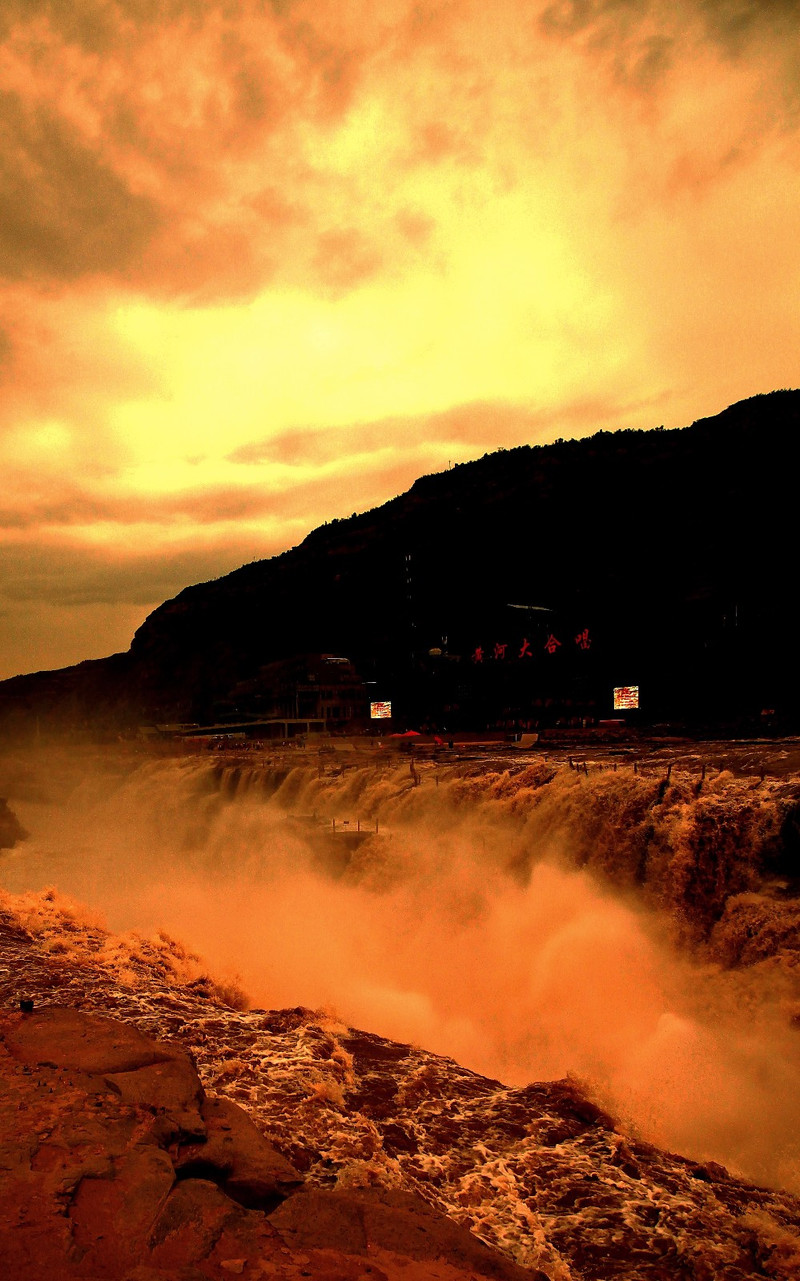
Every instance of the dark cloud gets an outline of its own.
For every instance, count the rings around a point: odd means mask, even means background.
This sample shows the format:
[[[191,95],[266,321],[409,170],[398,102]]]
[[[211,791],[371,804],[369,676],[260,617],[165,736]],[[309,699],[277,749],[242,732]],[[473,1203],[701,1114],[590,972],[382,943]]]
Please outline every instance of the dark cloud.
[[[796,0],[694,0],[695,7],[705,20],[710,33],[726,45],[731,52],[739,53],[750,38],[764,33],[783,34],[787,29],[797,36],[797,23],[800,16],[800,3]]]
[[[212,9],[240,10],[241,4],[216,4],[211,0],[3,0],[0,16],[0,35],[6,35],[17,23],[28,22],[37,17],[46,19],[53,30],[66,42],[75,44],[89,52],[104,54],[122,46],[129,37],[131,24],[137,27],[160,24],[187,17],[198,17]]]
[[[571,42],[591,63],[603,65],[617,87],[656,110],[646,118],[657,123],[662,106],[679,120],[682,108],[689,110],[680,145],[654,151],[649,175],[639,156],[639,179],[626,198],[633,209],[659,169],[658,156],[664,157],[654,190],[668,202],[691,193],[704,196],[758,158],[766,141],[795,133],[800,124],[800,0],[681,0],[673,5],[657,0],[557,0],[542,11],[537,28],[551,38]],[[713,71],[709,54],[720,67]],[[731,76],[726,85],[723,67]]]
[[[677,10],[702,17],[712,31],[733,42],[743,34],[749,34],[758,30],[782,28],[786,21],[797,17],[800,12],[800,0],[686,0],[683,4],[665,5],[657,0],[556,0],[543,9],[540,22],[549,29],[567,32],[576,32],[598,24],[605,19],[620,24],[638,20],[646,15],[652,18],[668,16]]]
[[[275,247],[267,237],[253,236],[246,227],[230,224],[221,226],[205,226],[185,241],[174,235],[168,235],[151,245],[143,262],[129,273],[131,282],[154,299],[179,299],[195,306],[225,305],[250,302],[274,280],[280,266]]]
[[[0,13],[0,36],[6,36],[17,24],[39,18],[45,18],[53,29],[65,40],[95,52],[104,52],[113,46],[119,30],[119,7],[110,0],[91,0],[78,4],[65,0],[4,0]]]
[[[648,90],[660,82],[673,65],[682,58],[692,37],[691,24],[696,21],[705,38],[730,59],[739,59],[767,43],[771,46],[776,71],[790,100],[800,92],[800,46],[797,39],[800,0],[685,0],[672,6],[656,0],[556,0],[544,8],[538,20],[539,29],[549,36],[577,40],[590,52],[606,56],[618,81],[640,90]]]
[[[233,72],[232,82],[235,93],[235,113],[239,119],[247,120],[261,125],[271,116],[274,107],[259,68],[254,64],[249,65],[246,61]]]
[[[317,114],[321,117],[331,119],[344,113],[352,102],[361,77],[361,51],[327,38],[309,21],[300,20],[284,24],[283,31],[287,50],[291,51],[300,65],[313,71],[313,95]]]
[[[124,182],[89,149],[70,126],[43,107],[27,105],[14,93],[0,93],[0,267],[7,279],[52,278],[71,280],[83,275],[108,272],[123,267],[138,256],[159,225],[159,214],[152,202],[128,189]]]
[[[376,6],[358,22],[334,1],[316,6],[236,0],[6,0],[0,7],[0,31],[29,86],[0,100],[0,271],[6,278],[69,281],[85,275],[116,275],[137,289],[203,303],[251,298],[268,283],[314,288],[334,299],[380,273],[403,271],[411,251],[424,245],[390,208],[362,210],[357,180],[351,194],[326,171],[322,141],[318,158],[303,158],[295,130],[307,123],[322,128],[344,116],[363,88],[370,94],[384,78],[397,87],[398,136],[395,173],[452,165],[474,170],[484,163],[484,134],[492,131],[493,72],[479,61],[469,5]],[[757,40],[770,39],[782,85],[793,94],[800,79],[797,33],[800,0],[688,0],[673,6],[653,0],[554,0],[519,27],[519,55],[536,67],[533,45],[542,35],[576,41],[592,55],[606,59],[617,81],[644,93],[661,83],[685,53],[687,24],[696,17],[707,37],[732,58],[742,56]],[[775,123],[756,94],[751,111],[764,117],[742,128],[756,136]],[[400,53],[425,85],[430,77],[431,93],[409,88]],[[263,197],[252,192],[255,166],[264,173]]]
[[[556,0],[544,8],[539,19],[539,26],[548,33],[569,36],[590,33],[602,44],[613,35],[633,36],[647,18],[650,32],[654,26],[673,30],[676,22],[685,26],[686,19],[696,17],[702,22],[708,34],[733,54],[739,54],[750,40],[763,34],[780,35],[796,26],[800,11],[800,0],[687,0],[675,5],[666,5],[656,0]],[[640,39],[645,49],[653,38],[643,31]]]
[[[110,275],[160,296],[185,295],[202,302],[249,298],[274,277],[276,266],[300,260],[300,275],[313,271],[314,238],[304,254],[284,240],[299,220],[318,222],[313,177],[291,137],[298,120],[326,122],[347,108],[358,78],[358,57],[291,16],[291,8],[223,0],[81,0],[11,0],[1,9],[0,30],[17,81],[0,101],[0,275],[8,280],[71,281],[87,276]],[[324,289],[338,289],[367,269],[364,252],[344,242],[320,259],[332,280],[322,279]],[[263,195],[253,194],[252,182],[254,160],[264,174]]]

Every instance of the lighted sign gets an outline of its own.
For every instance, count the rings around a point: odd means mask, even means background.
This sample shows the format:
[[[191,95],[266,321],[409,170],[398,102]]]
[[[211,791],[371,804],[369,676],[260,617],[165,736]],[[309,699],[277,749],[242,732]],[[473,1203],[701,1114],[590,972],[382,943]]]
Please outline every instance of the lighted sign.
[[[613,704],[614,710],[634,710],[639,708],[639,686],[625,686],[623,687],[615,687],[613,693]]]
[[[370,703],[370,713],[371,719],[386,719],[391,718],[392,713],[390,701],[378,701]]]

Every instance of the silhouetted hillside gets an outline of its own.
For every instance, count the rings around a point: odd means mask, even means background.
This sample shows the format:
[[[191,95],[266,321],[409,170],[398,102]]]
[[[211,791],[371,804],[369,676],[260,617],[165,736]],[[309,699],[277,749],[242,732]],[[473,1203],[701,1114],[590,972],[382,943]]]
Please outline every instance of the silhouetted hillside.
[[[609,715],[612,685],[639,684],[644,718],[651,720],[758,717],[767,707],[788,718],[798,714],[795,554],[800,391],[780,391],[746,400],[682,430],[599,432],[590,438],[501,451],[417,481],[408,492],[377,509],[315,529],[300,546],[273,559],[248,564],[218,580],[188,588],[149,615],[125,655],[0,683],[0,711],[8,716],[128,724],[145,720],[200,719],[237,707],[236,688],[273,660],[301,653],[327,652],[349,656],[378,697],[391,697],[409,716],[456,722],[533,718],[542,721],[561,713]]]

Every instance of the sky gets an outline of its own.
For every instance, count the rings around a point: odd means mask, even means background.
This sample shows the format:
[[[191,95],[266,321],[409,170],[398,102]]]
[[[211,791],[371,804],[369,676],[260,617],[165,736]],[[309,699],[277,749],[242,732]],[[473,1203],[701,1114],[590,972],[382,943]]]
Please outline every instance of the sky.
[[[544,0],[2,0],[0,30],[0,678],[123,651],[149,611],[184,587],[294,546],[322,522],[376,506],[408,488],[417,477],[504,447],[627,427],[683,426],[749,395],[800,384],[800,0]]]

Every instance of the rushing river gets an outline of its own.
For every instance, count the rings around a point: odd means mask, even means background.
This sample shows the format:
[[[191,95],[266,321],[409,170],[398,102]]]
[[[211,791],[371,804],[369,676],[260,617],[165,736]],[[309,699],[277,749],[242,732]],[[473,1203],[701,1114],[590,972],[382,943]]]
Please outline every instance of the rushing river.
[[[163,932],[180,943],[157,942],[182,980],[212,976],[230,1004],[274,1009],[302,1006],[325,1011],[327,1019],[419,1046],[510,1085],[572,1075],[634,1134],[700,1160],[715,1160],[751,1179],[800,1192],[800,947],[793,861],[797,779],[748,779],[594,766],[587,773],[553,761],[420,762],[374,750],[365,753],[155,757],[79,752],[3,759],[0,786],[30,836],[0,856],[0,880],[9,910],[55,955],[78,956],[92,930],[112,931],[93,960],[122,991],[135,992],[144,941]]]

